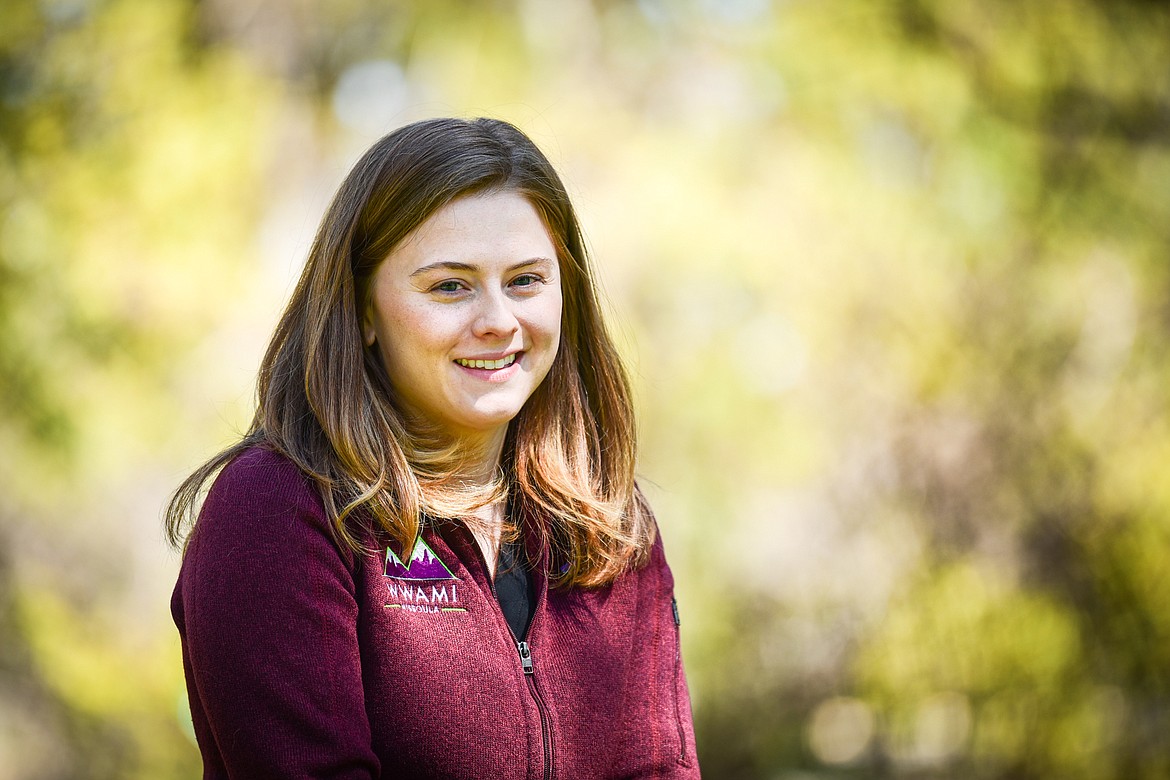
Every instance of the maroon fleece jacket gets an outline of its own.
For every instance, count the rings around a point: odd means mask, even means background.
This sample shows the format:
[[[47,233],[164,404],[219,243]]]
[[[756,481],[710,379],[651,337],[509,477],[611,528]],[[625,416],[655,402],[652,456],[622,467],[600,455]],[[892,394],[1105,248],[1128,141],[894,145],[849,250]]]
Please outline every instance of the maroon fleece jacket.
[[[214,482],[189,542],[171,605],[180,634],[193,722],[207,778],[527,778],[698,778],[691,712],[681,659],[671,574],[658,541],[649,564],[600,589],[549,589],[544,556],[534,566],[536,610],[524,644],[515,643],[495,596],[476,543],[460,524],[428,525],[414,551],[399,558],[382,546],[362,556],[337,547],[318,493],[292,463],[270,451],[253,448],[234,460]]]

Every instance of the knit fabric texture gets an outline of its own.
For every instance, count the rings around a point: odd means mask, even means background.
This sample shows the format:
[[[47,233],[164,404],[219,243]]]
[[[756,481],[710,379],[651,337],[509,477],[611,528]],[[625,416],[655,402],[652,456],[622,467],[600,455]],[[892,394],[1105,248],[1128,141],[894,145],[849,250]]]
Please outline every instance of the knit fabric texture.
[[[597,589],[549,589],[546,556],[526,538],[534,609],[523,647],[516,640],[493,593],[472,536],[459,523],[428,524],[413,551],[392,551],[371,534],[369,552],[356,555],[334,543],[319,494],[293,463],[269,450],[254,448],[237,457],[215,480],[190,539],[172,600],[172,611],[182,639],[183,658],[194,727],[207,778],[490,778],[494,780],[557,778],[698,778],[692,719],[673,608],[673,580],[658,539],[649,564]]]

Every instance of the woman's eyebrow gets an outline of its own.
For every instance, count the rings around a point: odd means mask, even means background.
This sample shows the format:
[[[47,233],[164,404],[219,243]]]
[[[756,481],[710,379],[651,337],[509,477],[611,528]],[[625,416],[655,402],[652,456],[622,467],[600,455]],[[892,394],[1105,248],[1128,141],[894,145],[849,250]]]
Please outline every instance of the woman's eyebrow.
[[[440,261],[418,268],[409,275],[412,277],[434,270],[450,270],[469,271],[473,272],[478,270],[476,266],[465,263],[453,261]]]
[[[455,261],[440,261],[420,267],[410,274],[411,278],[424,273],[435,270],[448,270],[472,272],[477,272],[479,267],[471,264]],[[553,260],[543,257],[535,257],[513,264],[507,268],[505,272],[512,272],[532,265],[545,264],[552,264]]]

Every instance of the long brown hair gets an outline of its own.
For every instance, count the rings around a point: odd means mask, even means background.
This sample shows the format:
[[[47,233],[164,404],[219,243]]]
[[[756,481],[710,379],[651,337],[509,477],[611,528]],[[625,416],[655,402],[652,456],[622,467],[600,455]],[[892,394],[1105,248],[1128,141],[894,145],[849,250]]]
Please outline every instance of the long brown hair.
[[[323,218],[298,284],[278,324],[259,371],[256,413],[246,436],[201,466],[178,487],[166,510],[166,529],[171,544],[182,545],[206,481],[246,449],[263,445],[291,459],[317,485],[339,542],[361,551],[355,517],[368,517],[404,551],[412,549],[424,516],[453,517],[508,493],[513,517],[522,518],[553,551],[559,585],[605,585],[628,568],[646,562],[655,534],[654,524],[635,484],[636,432],[628,379],[605,327],[579,225],[564,185],[548,160],[522,132],[505,121],[432,119],[402,127],[378,141],[347,175]],[[528,198],[543,219],[558,250],[564,304],[559,351],[547,376],[508,427],[498,483],[477,491],[452,477],[459,455],[403,416],[376,347],[364,347],[361,326],[374,271],[391,250],[440,207],[463,195],[509,190]]]

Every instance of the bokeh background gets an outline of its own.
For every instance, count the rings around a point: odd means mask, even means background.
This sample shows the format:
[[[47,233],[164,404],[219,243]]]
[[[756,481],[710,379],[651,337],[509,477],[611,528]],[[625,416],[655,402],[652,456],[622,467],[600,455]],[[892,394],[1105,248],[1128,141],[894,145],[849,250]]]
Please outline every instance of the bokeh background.
[[[0,778],[186,778],[199,776],[168,600],[179,558],[163,544],[159,509],[181,478],[248,424],[255,368],[329,196],[360,152],[391,128],[422,117],[491,115],[518,123],[561,169],[579,206],[641,407],[641,474],[659,515],[677,579],[700,759],[708,778],[831,778],[1164,778],[1170,775],[1170,19],[1165,2],[968,0],[3,0],[0,25]]]

